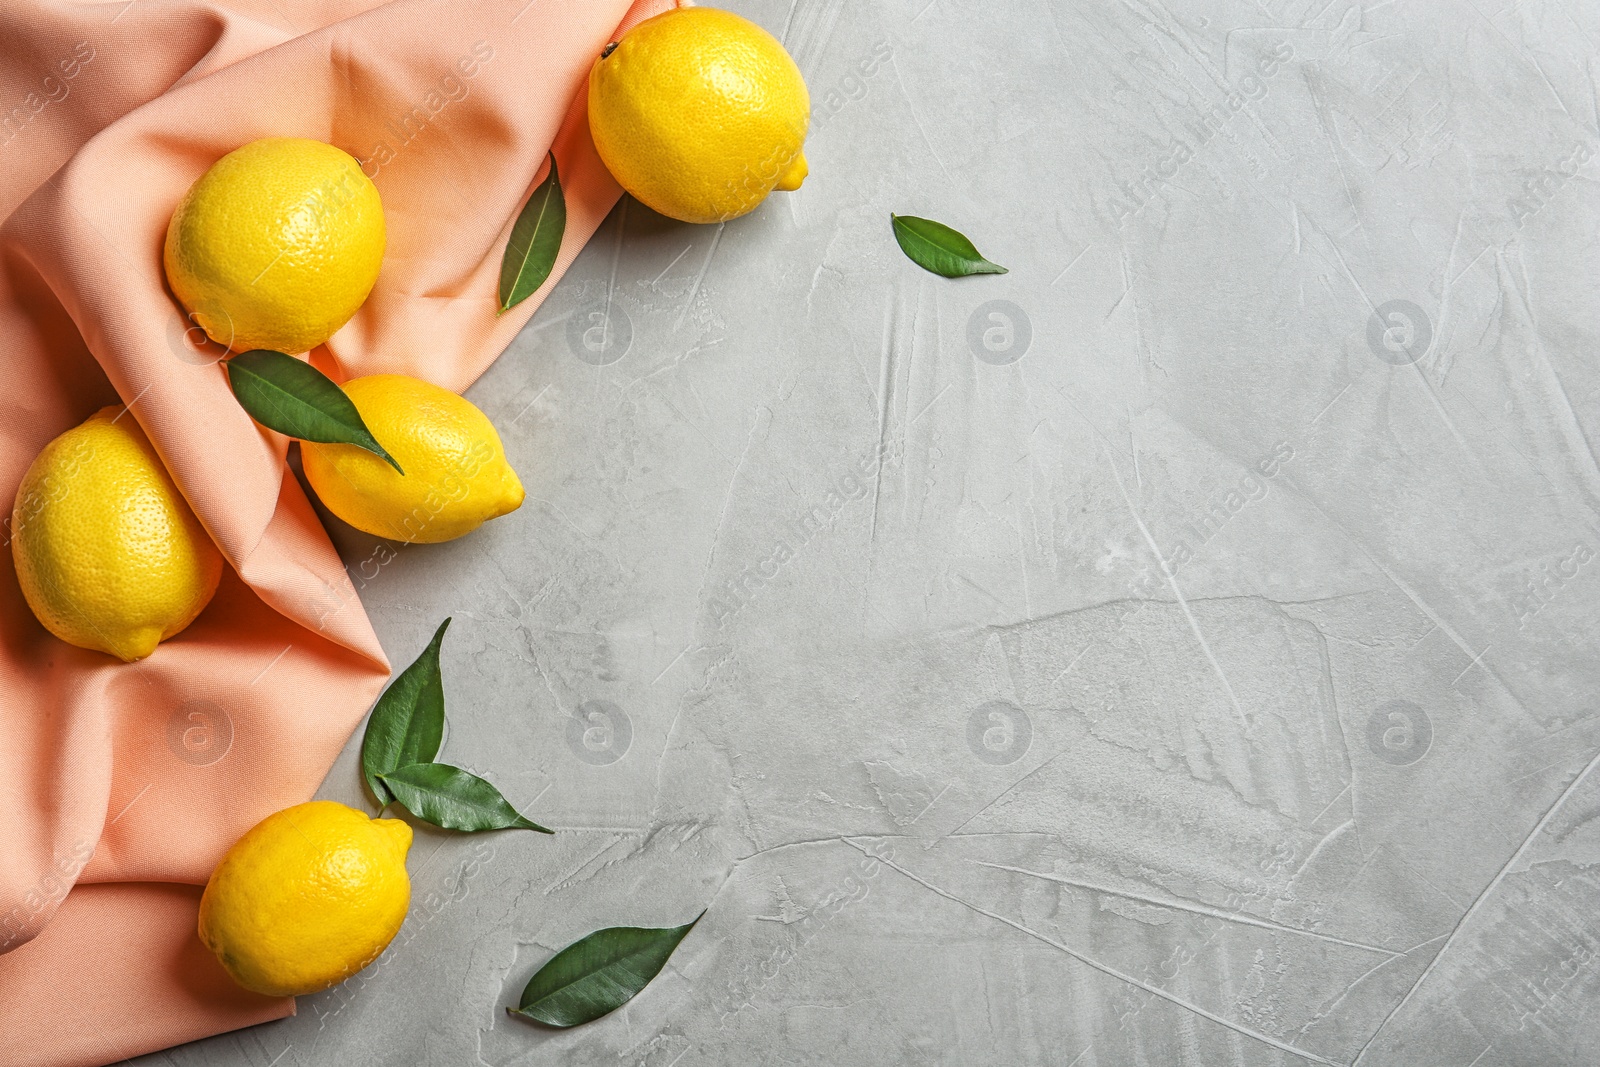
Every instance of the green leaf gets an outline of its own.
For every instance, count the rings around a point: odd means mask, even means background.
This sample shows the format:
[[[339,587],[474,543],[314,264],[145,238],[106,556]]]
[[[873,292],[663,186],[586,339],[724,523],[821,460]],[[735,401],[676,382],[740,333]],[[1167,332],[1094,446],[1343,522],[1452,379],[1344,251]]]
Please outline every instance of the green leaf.
[[[439,658],[442,639],[451,621],[448,617],[438,628],[428,645],[415,661],[397,676],[375,705],[364,735],[361,758],[365,780],[381,806],[393,802],[394,796],[379,779],[381,775],[411,764],[429,762],[437,755],[442,739],[444,720],[444,700]]]
[[[977,274],[1005,274],[1007,269],[983,258],[969,239],[959,232],[936,221],[910,216],[890,214],[895,237],[904,253],[916,264],[933,273],[952,278]]]
[[[536,972],[525,988],[518,1009],[507,1008],[509,1014],[525,1017],[549,1026],[563,1028],[578,1025],[607,1014],[629,1001],[657,975],[678,945],[704,914],[684,926],[663,929],[620,927],[598,930],[561,950]]]
[[[534,292],[548,279],[559,253],[566,223],[565,200],[559,181],[555,157],[551,152],[548,176],[535,190],[519,215],[513,227],[503,256],[499,285],[499,299],[502,312],[510,309]]]
[[[445,829],[471,832],[500,829],[522,828],[550,834],[554,831],[530,821],[517,812],[491,783],[469,772],[443,763],[419,762],[380,774],[379,778],[401,804],[417,818]]]
[[[286,436],[311,442],[351,444],[371,452],[386,460],[398,473],[405,474],[396,460],[376,441],[348,396],[336,383],[305,361],[274,350],[251,350],[234,356],[226,362],[229,383],[240,404],[255,421]]]

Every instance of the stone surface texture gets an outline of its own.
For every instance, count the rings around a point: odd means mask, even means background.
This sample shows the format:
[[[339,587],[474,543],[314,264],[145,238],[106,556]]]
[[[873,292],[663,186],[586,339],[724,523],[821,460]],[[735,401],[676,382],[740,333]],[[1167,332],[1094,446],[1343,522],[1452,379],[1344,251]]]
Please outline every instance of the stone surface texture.
[[[723,226],[680,226],[625,200],[511,348],[468,395],[495,420],[530,495],[520,511],[450,545],[402,548],[328,522],[392,661],[409,663],[446,615],[447,759],[487,776],[555,834],[417,835],[412,918],[380,964],[340,988],[301,1000],[298,1017],[140,1059],[140,1067],[878,1065],[1113,1067],[1590,1067],[1600,1061],[1600,621],[1600,389],[1599,6],[1577,0],[1374,2],[1347,0],[736,0],[728,4],[779,34],[806,73],[815,105],[806,186]],[[677,925],[709,909],[659,978],[622,1011],[571,1032],[545,1031],[505,1014],[534,970],[559,947],[602,925]],[[890,212],[936,218],[961,230],[1010,274],[947,281],[916,269],[893,242]],[[320,795],[362,805],[355,738]]]

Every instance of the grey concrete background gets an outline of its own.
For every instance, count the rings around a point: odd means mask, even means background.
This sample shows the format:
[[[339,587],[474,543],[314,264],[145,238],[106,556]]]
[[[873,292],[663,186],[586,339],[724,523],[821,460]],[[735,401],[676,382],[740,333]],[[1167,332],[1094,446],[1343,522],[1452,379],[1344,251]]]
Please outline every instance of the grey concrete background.
[[[420,834],[412,859],[416,910],[384,960],[343,987],[301,1001],[298,1017],[144,1058],[141,1065],[890,1065],[1545,1067],[1600,1063],[1600,722],[1594,713],[1600,474],[1596,464],[1600,124],[1594,75],[1600,8],[1573,0],[1067,2],[740,0],[729,4],[780,34],[805,71],[817,106],[806,187],[724,227],[682,227],[625,202],[509,351],[469,395],[494,418],[530,494],[521,511],[447,546],[396,549],[330,522],[390,657],[408,663],[446,614],[447,759],[478,769],[557,836]],[[502,1011],[552,951],[600,925],[675,925],[710,909],[658,980],[621,1012],[569,1033],[539,1031]],[[918,271],[893,245],[889,212],[929,215],[960,228],[1011,274],[949,282]],[[352,742],[321,795],[363,804]]]

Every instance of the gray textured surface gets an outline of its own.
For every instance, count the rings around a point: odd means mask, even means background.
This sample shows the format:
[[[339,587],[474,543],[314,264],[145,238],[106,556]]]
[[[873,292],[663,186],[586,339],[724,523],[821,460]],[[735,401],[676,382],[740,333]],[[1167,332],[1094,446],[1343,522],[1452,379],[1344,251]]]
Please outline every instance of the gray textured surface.
[[[301,1001],[299,1017],[143,1059],[151,1067],[386,1064],[1283,1065],[1546,1067],[1600,1062],[1600,721],[1594,716],[1597,517],[1597,91],[1600,12],[1593,3],[1057,2],[766,0],[731,5],[786,36],[818,103],[807,186],[726,227],[689,228],[620,207],[532,323],[470,395],[495,418],[530,494],[522,510],[453,545],[399,550],[335,531],[387,650],[404,664],[447,613],[448,758],[480,770],[558,835],[421,836],[412,856],[417,909],[384,961],[342,988]],[[506,1018],[502,1010],[551,951],[598,925],[677,923],[711,911],[648,991],[611,1018],[557,1035]],[[918,272],[892,244],[889,211],[934,216],[963,230],[1010,275],[950,282]],[[322,795],[361,804],[353,747],[334,768]]]

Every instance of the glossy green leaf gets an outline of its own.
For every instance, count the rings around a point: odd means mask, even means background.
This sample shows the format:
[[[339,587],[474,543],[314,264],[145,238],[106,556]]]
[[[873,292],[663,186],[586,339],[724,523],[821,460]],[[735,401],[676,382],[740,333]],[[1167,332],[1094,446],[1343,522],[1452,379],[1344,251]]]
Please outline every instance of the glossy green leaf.
[[[548,176],[536,189],[520,213],[512,229],[503,257],[499,282],[499,299],[502,312],[508,310],[536,291],[550,276],[559,253],[566,224],[566,204],[559,180],[555,157],[551,152]]]
[[[423,762],[409,765],[378,775],[398,802],[419,819],[442,828],[470,832],[501,829],[520,828],[549,833],[554,831],[530,821],[517,812],[491,783],[462,769],[440,763]]]
[[[629,1001],[658,974],[677,946],[699,920],[674,928],[646,928],[618,927],[599,930],[562,949],[536,972],[525,988],[518,1007],[507,1012],[553,1027],[572,1027],[603,1016]]]
[[[403,474],[401,466],[374,438],[346,393],[323,373],[304,361],[274,350],[251,350],[231,357],[226,363],[230,387],[241,405],[256,422],[287,436],[311,442],[352,444],[378,455]]]
[[[895,237],[903,252],[916,264],[933,273],[950,278],[978,274],[1005,274],[1007,269],[982,257],[969,239],[959,232],[941,223],[928,219],[890,214]]]
[[[429,644],[413,663],[397,676],[375,705],[364,734],[361,757],[363,776],[380,805],[386,805],[395,799],[380,779],[381,775],[405,766],[432,761],[439,751],[444,727],[444,700],[439,658],[442,639],[451,621],[448,617],[437,629]]]

